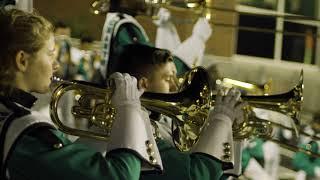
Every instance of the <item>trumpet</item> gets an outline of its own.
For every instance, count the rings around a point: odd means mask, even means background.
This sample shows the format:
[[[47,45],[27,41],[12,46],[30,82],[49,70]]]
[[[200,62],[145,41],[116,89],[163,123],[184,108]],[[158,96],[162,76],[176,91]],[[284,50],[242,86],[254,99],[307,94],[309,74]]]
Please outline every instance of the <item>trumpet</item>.
[[[144,12],[134,12],[140,15],[143,15],[150,16],[154,19],[157,19],[158,17],[154,15],[157,10],[161,7],[167,8],[176,11],[184,12],[187,10],[191,10],[198,14],[204,15],[207,19],[210,19],[211,15],[211,13],[207,10],[206,5],[206,4],[210,3],[210,0],[146,0],[139,2],[142,9],[144,8]],[[111,4],[110,0],[94,0],[91,4],[89,10],[92,13],[96,15],[103,15],[107,13],[110,9]]]
[[[66,81],[59,79],[55,79],[57,86],[53,92],[50,105],[50,114],[53,121],[59,129],[67,134],[78,136],[93,138],[101,140],[108,141],[116,112],[111,103],[111,97],[114,90],[112,86],[106,87],[102,87],[88,82],[78,81]],[[212,96],[211,91],[211,85],[208,79],[208,73],[202,68],[195,68],[184,76],[185,82],[181,87],[182,91],[180,93],[168,94],[152,93],[146,92],[142,95],[141,100],[142,105],[146,108],[153,111],[159,112],[168,116],[174,119],[180,130],[179,135],[175,141],[176,146],[182,151],[188,151],[196,142],[200,135],[202,128],[205,126]],[[61,97],[70,92],[73,97],[74,95],[75,103],[71,108],[71,112],[76,119],[87,119],[90,124],[95,126],[102,130],[98,132],[72,127],[64,123],[59,116],[58,110]],[[186,131],[187,127],[192,130]]]
[[[87,82],[77,81],[59,81],[59,86],[53,91],[50,107],[50,113],[53,121],[61,131],[71,135],[88,137],[108,141],[112,127],[112,125],[116,111],[112,106],[111,97],[114,90],[112,86],[108,87],[102,87]],[[178,135],[172,137],[177,148],[181,151],[189,151],[197,142],[201,135],[202,130],[207,124],[207,118],[210,108],[214,106],[215,95],[212,90],[212,85],[207,71],[203,67],[198,67],[193,69],[184,75],[184,81],[181,86],[179,92],[167,94],[145,92],[140,99],[142,104],[146,109],[166,115],[172,118],[178,133]],[[302,97],[303,81],[302,74],[299,84],[289,92],[282,94],[267,96],[242,96],[243,100],[248,101],[250,107],[259,107],[279,112],[291,117],[294,120],[292,124],[295,130],[299,128],[299,114],[301,107]],[[87,119],[90,123],[103,131],[96,132],[88,130],[73,128],[66,125],[60,120],[58,113],[58,107],[60,98],[69,91],[74,91],[73,95],[76,102],[71,109],[72,113],[76,118]],[[254,136],[266,137],[272,135],[266,132],[272,131],[272,127],[269,122],[258,121],[247,111],[245,120],[240,126],[233,126],[233,134],[236,139],[242,139]]]
[[[238,89],[242,90],[251,95],[267,95],[270,93],[271,85],[272,81],[270,80],[267,82],[261,85],[254,84],[236,80],[234,79],[226,78],[221,79],[223,80],[218,79],[216,80],[216,84],[220,86],[230,88],[230,87],[234,87]]]

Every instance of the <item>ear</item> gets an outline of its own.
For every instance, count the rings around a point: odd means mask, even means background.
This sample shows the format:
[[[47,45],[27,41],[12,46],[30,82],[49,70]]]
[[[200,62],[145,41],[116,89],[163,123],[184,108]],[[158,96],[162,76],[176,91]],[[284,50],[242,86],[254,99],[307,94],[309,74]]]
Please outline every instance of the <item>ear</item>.
[[[26,57],[30,56],[25,52],[21,50],[17,52],[16,57],[16,64],[18,71],[20,71],[25,72],[27,68],[28,64],[28,58]]]
[[[148,90],[149,82],[148,84],[148,79],[145,77],[143,77],[139,79],[138,82],[138,88],[141,89],[142,89],[142,88],[146,90],[147,88]]]

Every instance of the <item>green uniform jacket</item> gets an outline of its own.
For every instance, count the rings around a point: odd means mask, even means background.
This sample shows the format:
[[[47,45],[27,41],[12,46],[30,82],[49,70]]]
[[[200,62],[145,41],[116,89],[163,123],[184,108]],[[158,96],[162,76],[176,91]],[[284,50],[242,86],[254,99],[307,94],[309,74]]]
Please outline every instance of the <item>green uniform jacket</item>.
[[[36,137],[25,135],[19,140],[14,150],[8,160],[8,168],[10,173],[10,177],[15,180],[70,180],[74,179],[79,180],[100,180],[104,179],[117,180],[122,180],[139,179],[140,171],[140,160],[132,154],[124,151],[121,151],[108,154],[106,158],[101,155],[101,153],[89,148],[84,145],[72,143],[67,139],[64,136],[60,131],[52,130],[52,133],[62,141],[64,145],[61,149],[55,149],[53,146],[43,142]]]
[[[197,154],[183,153],[179,151],[174,147],[170,144],[164,140],[159,140],[157,143],[160,152],[163,165],[164,169],[164,173],[161,175],[153,175],[155,174],[147,175],[142,175],[141,180],[216,180],[220,179],[223,173],[222,168],[222,164],[218,161],[211,158],[203,154]]]
[[[57,130],[40,115],[33,114],[30,109],[34,103],[36,98],[30,94],[16,89],[11,97],[0,96],[0,132],[0,156],[1,161],[6,163],[0,163],[2,177],[5,173],[4,170],[8,169],[10,179],[15,180],[108,180],[138,180],[140,176],[141,166],[141,161],[135,154],[127,150],[120,149],[110,152],[104,157],[101,153],[82,144],[78,143],[72,143],[65,137],[63,133]],[[24,124],[24,122],[35,122],[31,125]],[[17,139],[13,136],[19,132]],[[8,150],[10,150],[7,156],[6,155]]]

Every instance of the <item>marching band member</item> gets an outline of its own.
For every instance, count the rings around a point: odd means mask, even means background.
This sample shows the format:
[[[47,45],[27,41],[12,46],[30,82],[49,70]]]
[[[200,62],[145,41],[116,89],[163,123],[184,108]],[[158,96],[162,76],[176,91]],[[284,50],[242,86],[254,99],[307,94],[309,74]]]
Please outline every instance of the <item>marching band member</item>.
[[[243,114],[241,107],[245,104],[237,104],[240,93],[233,88],[225,97],[222,97],[220,92],[216,99],[215,108],[210,111],[208,118],[209,124],[202,133],[198,143],[192,148],[191,152],[183,153],[177,150],[172,141],[171,127],[164,125],[157,119],[153,119],[156,123],[154,130],[164,167],[164,174],[160,175],[149,174],[147,175],[142,174],[142,179],[146,180],[151,179],[194,179],[209,180],[223,178],[223,170],[229,169],[234,167],[234,149],[232,133],[232,123]],[[147,45],[137,44],[133,44],[124,46],[124,50],[116,61],[114,72],[128,73],[138,79],[138,87],[146,89],[146,92],[169,93],[172,88],[175,75],[171,67],[174,60],[169,51],[152,47]],[[154,118],[151,111],[150,118]]]
[[[137,89],[137,80],[127,74],[114,73],[111,77],[115,82],[116,88],[112,98],[113,104],[117,112],[108,144],[108,149],[105,156],[93,148],[79,142],[73,143],[68,140],[63,133],[56,129],[51,120],[30,109],[37,99],[30,92],[44,93],[48,91],[53,73],[58,69],[57,61],[53,58],[55,45],[52,25],[42,16],[13,9],[9,10],[0,9],[0,40],[0,57],[1,61],[0,74],[0,148],[1,165],[0,179],[31,179],[35,180],[66,179],[90,180],[111,179],[139,179],[141,169],[162,171],[162,165],[157,146],[151,132],[151,127],[148,117],[143,116],[139,98],[143,91]],[[100,142],[100,148],[107,149],[106,143]]]
[[[203,17],[199,18],[193,28],[192,35],[184,41],[182,43],[174,25],[171,21],[171,14],[169,10],[164,8],[160,8],[157,15],[158,19],[153,21],[157,26],[156,43],[156,47],[169,50],[176,56],[183,60],[186,65],[190,68],[197,66],[202,65],[202,62],[205,48],[205,44],[212,34],[212,30],[210,25],[207,19]]]

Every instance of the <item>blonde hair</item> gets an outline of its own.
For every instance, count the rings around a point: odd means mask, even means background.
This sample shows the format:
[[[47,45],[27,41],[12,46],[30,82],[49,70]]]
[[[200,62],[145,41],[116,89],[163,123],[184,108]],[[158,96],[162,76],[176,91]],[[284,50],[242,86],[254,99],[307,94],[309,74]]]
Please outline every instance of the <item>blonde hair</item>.
[[[53,27],[51,23],[43,17],[34,13],[30,13],[15,9],[8,10],[0,9],[0,37],[1,41],[0,46],[0,82],[2,86],[12,86],[11,84],[15,78],[15,73],[16,69],[15,62],[15,57],[18,52],[22,50],[32,55],[36,53],[43,47],[45,43],[49,38],[51,33],[53,33]]]

